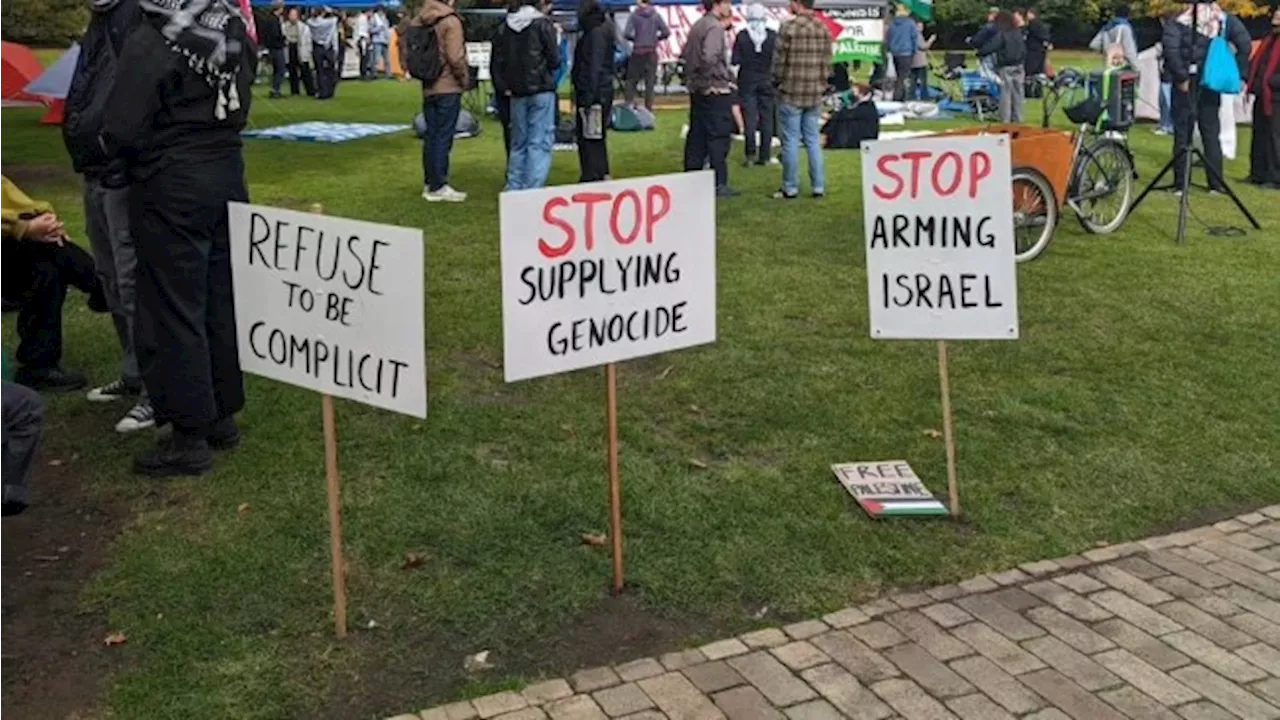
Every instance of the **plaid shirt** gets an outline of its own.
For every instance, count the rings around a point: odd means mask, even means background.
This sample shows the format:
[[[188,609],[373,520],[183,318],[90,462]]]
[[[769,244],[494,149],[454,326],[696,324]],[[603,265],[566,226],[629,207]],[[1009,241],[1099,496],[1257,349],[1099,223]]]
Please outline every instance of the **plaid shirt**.
[[[773,65],[773,82],[779,89],[782,101],[787,104],[806,108],[820,105],[827,84],[826,79],[831,68],[832,48],[832,37],[827,28],[811,14],[802,14],[794,17],[783,25],[779,33]]]

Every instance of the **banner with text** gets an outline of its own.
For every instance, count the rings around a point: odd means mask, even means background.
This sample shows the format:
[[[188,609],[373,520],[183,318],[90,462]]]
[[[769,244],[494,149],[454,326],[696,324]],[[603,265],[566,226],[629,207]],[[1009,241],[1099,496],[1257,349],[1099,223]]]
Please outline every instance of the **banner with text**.
[[[1002,135],[923,137],[863,144],[863,190],[870,333],[876,339],[1015,339],[1019,336],[1014,248],[1009,137]]]
[[[714,182],[712,172],[706,171],[502,193],[500,199],[505,378],[509,382],[548,375],[714,342],[716,338],[716,239]]]
[[[240,203],[228,203],[239,355],[244,371],[335,396],[418,417],[425,417],[427,402],[424,323],[423,236],[419,230]]]
[[[881,45],[884,34],[884,7],[871,5],[819,10],[816,14],[833,35],[833,62],[860,60],[875,62],[881,60]],[[691,27],[705,14],[700,5],[656,5],[652,6],[663,18],[671,32],[670,36],[659,44],[657,49],[660,63],[679,61]],[[736,34],[746,27],[745,5],[733,5],[732,27],[728,30],[727,47],[732,48]],[[785,6],[766,6],[769,28],[776,30],[792,15]]]

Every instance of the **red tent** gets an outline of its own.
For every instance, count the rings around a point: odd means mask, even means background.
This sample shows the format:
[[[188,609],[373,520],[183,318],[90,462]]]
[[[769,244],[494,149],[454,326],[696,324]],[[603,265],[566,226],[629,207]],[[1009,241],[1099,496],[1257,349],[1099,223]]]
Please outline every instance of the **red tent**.
[[[23,88],[43,72],[43,67],[29,48],[23,45],[6,41],[0,44],[0,63],[3,67],[3,73],[0,79],[0,93],[5,102],[16,102],[43,103],[43,99],[23,92]]]

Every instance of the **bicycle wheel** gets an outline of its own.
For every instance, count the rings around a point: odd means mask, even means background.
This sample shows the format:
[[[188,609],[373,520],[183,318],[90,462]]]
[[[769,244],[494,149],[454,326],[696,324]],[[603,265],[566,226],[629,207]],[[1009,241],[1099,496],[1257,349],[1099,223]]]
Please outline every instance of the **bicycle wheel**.
[[[1027,262],[1035,259],[1046,249],[1052,238],[1058,217],[1058,207],[1054,191],[1048,180],[1039,172],[1030,168],[1018,168],[1012,172],[1014,223],[1015,258],[1016,262]]]
[[[1131,157],[1123,145],[1113,140],[1102,140],[1083,147],[1074,172],[1068,201],[1086,232],[1094,234],[1110,234],[1122,225],[1133,202],[1135,175]]]

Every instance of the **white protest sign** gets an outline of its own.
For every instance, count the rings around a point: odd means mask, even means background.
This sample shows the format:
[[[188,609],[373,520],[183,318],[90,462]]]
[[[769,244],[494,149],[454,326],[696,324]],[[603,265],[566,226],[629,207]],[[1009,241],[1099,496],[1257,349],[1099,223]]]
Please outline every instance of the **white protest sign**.
[[[868,142],[863,145],[863,188],[870,333],[876,339],[1015,339],[1019,336],[1014,246],[1009,138],[1004,135],[979,135]]]
[[[716,338],[716,238],[714,180],[710,171],[695,172],[502,193],[500,199],[505,375],[507,382],[559,373],[713,342]]]
[[[239,355],[243,369],[258,375],[416,417],[426,417],[426,382],[424,317],[423,238],[420,230],[239,203],[228,203]]]
[[[491,79],[490,71],[492,48],[492,42],[466,42],[465,47],[468,66],[477,68],[477,80],[486,81]]]

